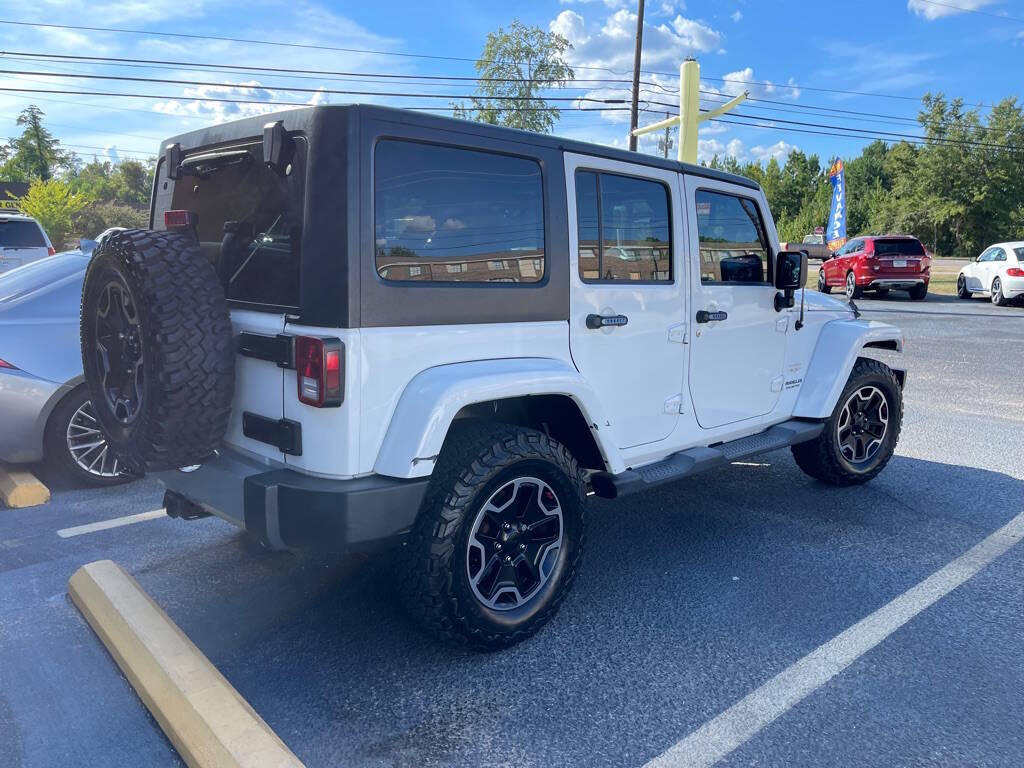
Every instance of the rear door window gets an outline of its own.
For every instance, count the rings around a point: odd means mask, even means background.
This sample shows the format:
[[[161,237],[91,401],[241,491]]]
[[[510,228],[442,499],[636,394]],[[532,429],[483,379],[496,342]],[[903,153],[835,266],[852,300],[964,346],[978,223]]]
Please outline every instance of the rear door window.
[[[184,162],[191,172],[175,181],[170,209],[189,210],[198,217],[197,231],[201,246],[226,284],[226,296],[232,304],[245,306],[295,308],[299,306],[299,270],[303,226],[306,143],[296,136],[294,156],[286,173],[280,174],[263,163],[261,139],[216,151],[204,150],[187,154]],[[189,162],[204,153],[210,158],[208,162]],[[162,225],[162,211],[157,210],[156,226]]]
[[[0,220],[0,248],[16,249],[25,248],[46,248],[47,244],[39,225],[33,221],[7,219],[9,220]]]
[[[374,184],[375,266],[378,276],[387,281],[495,283],[537,283],[544,277],[545,267],[543,191],[540,164],[532,160],[490,152],[388,139],[379,141],[375,148]]]
[[[579,275],[586,282],[634,281],[647,282],[671,282],[671,239],[669,217],[670,206],[669,191],[662,182],[608,173],[576,171]]]

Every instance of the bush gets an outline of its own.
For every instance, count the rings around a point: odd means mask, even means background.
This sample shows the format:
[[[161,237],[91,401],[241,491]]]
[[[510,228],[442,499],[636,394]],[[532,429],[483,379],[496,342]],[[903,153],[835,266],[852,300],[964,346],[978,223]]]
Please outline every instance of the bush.
[[[18,199],[18,209],[37,220],[47,234],[55,249],[63,250],[73,231],[73,219],[90,202],[86,196],[73,193],[66,182],[55,179],[33,181],[26,195]]]
[[[149,224],[149,212],[131,206],[113,202],[94,202],[81,209],[74,218],[73,232],[80,238],[95,239],[98,234],[111,227],[148,228]]]

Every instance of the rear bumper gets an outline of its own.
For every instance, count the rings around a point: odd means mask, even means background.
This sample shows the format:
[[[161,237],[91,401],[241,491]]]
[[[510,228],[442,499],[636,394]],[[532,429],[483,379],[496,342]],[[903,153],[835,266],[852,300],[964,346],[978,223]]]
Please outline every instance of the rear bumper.
[[[1024,294],[1024,278],[1007,277],[1002,282],[1002,289],[1003,295],[1007,298],[1015,298]]]
[[[921,277],[889,277],[877,278],[871,277],[864,285],[869,288],[905,289],[909,289],[919,285],[926,285],[928,280]]]
[[[0,369],[0,461],[15,463],[37,462],[43,458],[43,441],[46,422],[56,402],[63,396],[62,385],[35,377],[18,370]]]
[[[190,473],[179,470],[156,473],[167,489],[179,494],[206,511],[243,528],[270,549],[316,549],[336,552],[369,551],[400,540],[411,529],[430,478],[405,480],[375,475],[343,480],[315,477],[284,468],[272,468],[258,460],[226,449]]]

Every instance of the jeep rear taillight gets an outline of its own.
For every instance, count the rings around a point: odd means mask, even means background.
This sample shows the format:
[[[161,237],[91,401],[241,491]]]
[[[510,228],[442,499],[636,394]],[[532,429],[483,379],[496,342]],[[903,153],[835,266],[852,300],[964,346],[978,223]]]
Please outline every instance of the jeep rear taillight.
[[[164,212],[164,225],[167,230],[182,229],[187,229],[192,227],[192,217],[190,211],[186,210],[168,210]]]
[[[295,338],[295,363],[297,378],[297,394],[300,402],[315,407],[339,407],[343,401],[344,379],[344,346],[339,339],[300,336]]]

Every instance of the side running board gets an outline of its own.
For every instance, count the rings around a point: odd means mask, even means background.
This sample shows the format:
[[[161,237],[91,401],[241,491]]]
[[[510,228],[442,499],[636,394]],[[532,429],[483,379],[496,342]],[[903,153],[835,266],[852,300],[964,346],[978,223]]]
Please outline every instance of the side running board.
[[[675,453],[660,461],[616,474],[598,472],[591,475],[590,482],[596,495],[612,499],[649,489],[742,459],[762,454],[770,451],[815,439],[823,431],[824,423],[819,421],[790,420],[774,426],[761,433],[708,447],[697,447]]]

